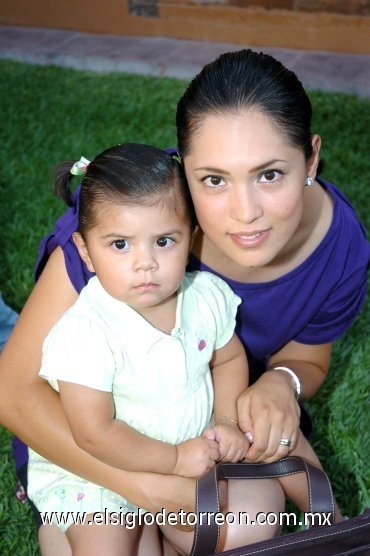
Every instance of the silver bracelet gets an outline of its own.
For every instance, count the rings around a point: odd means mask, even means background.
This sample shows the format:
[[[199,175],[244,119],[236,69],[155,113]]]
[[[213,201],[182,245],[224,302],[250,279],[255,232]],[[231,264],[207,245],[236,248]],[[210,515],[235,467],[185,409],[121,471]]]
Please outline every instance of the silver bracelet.
[[[274,367],[274,368],[270,370],[281,370],[286,372],[289,373],[293,380],[295,393],[297,401],[299,399],[301,392],[301,384],[299,379],[297,375],[290,369],[286,367]]]

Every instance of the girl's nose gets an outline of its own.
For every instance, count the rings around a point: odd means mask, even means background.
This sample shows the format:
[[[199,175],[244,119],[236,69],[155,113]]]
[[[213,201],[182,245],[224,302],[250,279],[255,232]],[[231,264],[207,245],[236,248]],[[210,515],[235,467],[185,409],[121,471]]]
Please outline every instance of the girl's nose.
[[[134,262],[134,268],[135,272],[142,271],[146,272],[153,271],[158,269],[158,264],[154,255],[151,251],[147,250],[140,250],[137,257]]]

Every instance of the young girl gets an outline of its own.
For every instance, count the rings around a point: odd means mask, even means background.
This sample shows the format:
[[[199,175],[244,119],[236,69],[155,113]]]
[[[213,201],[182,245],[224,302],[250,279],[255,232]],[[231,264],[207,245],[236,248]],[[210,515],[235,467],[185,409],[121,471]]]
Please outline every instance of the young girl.
[[[85,159],[76,164],[58,166],[55,190],[70,203],[70,181],[74,173],[86,172],[81,186],[78,230],[74,235],[74,240],[89,270],[95,273],[75,304],[57,324],[45,342],[41,373],[59,391],[71,430],[78,444],[101,460],[123,469],[198,477],[214,466],[217,460],[237,461],[245,457],[249,443],[236,425],[237,415],[236,400],[248,383],[247,365],[243,347],[234,333],[236,308],[240,300],[223,281],[208,273],[184,274],[193,238],[196,232],[196,221],[186,181],[179,163],[169,155],[153,147],[130,144],[111,148],[101,154],[89,165]],[[41,512],[83,511],[90,515],[98,511],[137,512],[138,508],[119,496],[67,473],[31,451],[29,478],[29,495]],[[88,527],[89,546],[87,550],[83,526],[73,525],[73,517],[71,513],[63,527],[74,550],[83,542],[88,553],[120,553],[125,545],[129,555],[134,549],[139,528],[131,530],[121,527]],[[217,425],[217,440],[200,436],[210,423],[213,409]],[[208,368],[211,361],[212,379]]]
[[[78,163],[64,163],[58,167],[55,188],[57,193],[71,205],[70,182],[74,174],[84,175],[79,196],[79,224],[74,240],[82,259],[93,276],[74,305],[55,326],[45,341],[40,375],[48,380],[59,392],[72,434],[79,446],[100,460],[119,469],[199,477],[221,460],[236,462],[246,458],[251,435],[241,433],[237,421],[237,401],[248,385],[248,367],[244,349],[234,332],[236,310],[240,300],[222,280],[207,272],[184,273],[188,257],[197,229],[196,220],[184,173],[178,161],[159,149],[137,144],[126,144],[111,148],[98,155],[92,163],[82,158]],[[29,495],[41,513],[50,512],[49,516],[66,533],[74,554],[135,554],[141,529],[95,521],[94,514],[101,511],[104,515],[135,513],[143,511],[118,494],[83,480],[30,451]],[[304,477],[281,479],[284,490],[303,509],[309,509]],[[183,555],[190,551],[191,534],[172,531],[169,536],[173,545],[182,547]],[[310,447],[301,437],[296,452],[319,464]],[[85,523],[75,524],[78,512],[86,514]]]

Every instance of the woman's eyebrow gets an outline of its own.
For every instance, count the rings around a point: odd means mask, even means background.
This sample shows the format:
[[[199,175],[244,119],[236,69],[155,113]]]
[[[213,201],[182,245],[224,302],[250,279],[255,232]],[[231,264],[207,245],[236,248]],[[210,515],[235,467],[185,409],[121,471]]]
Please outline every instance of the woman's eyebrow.
[[[249,170],[249,173],[255,173],[265,169],[278,162],[287,163],[287,160],[281,159],[272,159],[260,165]],[[200,168],[195,168],[195,171],[205,171],[209,173],[219,174],[226,175],[230,175],[230,172],[226,170],[220,168],[202,167],[198,167]]]
[[[261,165],[256,167],[249,170],[249,173],[256,173],[267,168],[271,167],[273,164],[281,162],[286,163],[287,163],[287,161],[282,159],[273,159]]]
[[[200,168],[195,168],[195,171],[205,171],[209,173],[219,174],[228,175],[229,173],[228,171],[218,168],[202,167],[198,167]]]

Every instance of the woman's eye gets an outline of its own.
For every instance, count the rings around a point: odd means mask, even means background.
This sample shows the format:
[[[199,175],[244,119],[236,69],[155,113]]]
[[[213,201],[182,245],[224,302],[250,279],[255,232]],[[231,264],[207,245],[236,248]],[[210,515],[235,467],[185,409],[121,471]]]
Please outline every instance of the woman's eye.
[[[159,247],[168,247],[174,243],[174,240],[168,237],[162,237],[156,240],[156,245]]]
[[[282,174],[280,171],[274,170],[266,170],[261,176],[260,181],[263,183],[272,183],[276,182],[280,179]]]
[[[118,250],[124,250],[128,249],[130,245],[129,244],[126,240],[122,239],[118,240],[115,240],[112,245]]]
[[[212,188],[213,187],[219,187],[225,184],[224,180],[221,177],[217,176],[206,176],[206,177],[202,179],[203,183],[207,186]]]

